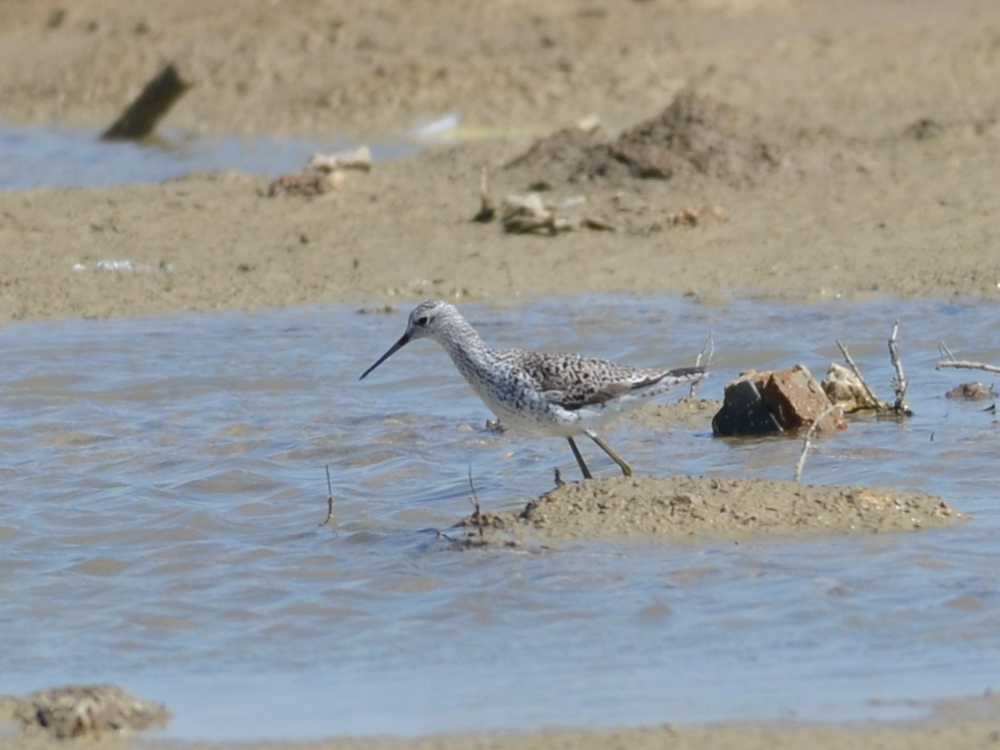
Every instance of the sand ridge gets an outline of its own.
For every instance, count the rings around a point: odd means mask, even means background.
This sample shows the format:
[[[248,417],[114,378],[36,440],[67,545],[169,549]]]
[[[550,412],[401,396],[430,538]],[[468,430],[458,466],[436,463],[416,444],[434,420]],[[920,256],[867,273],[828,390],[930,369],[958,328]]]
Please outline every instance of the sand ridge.
[[[884,488],[812,485],[776,480],[674,476],[670,477],[612,477],[563,484],[527,505],[521,512],[475,514],[462,521],[468,539],[495,542],[592,538],[671,542],[766,538],[793,539],[840,533],[877,533],[908,531],[944,526],[966,518],[939,497]]]

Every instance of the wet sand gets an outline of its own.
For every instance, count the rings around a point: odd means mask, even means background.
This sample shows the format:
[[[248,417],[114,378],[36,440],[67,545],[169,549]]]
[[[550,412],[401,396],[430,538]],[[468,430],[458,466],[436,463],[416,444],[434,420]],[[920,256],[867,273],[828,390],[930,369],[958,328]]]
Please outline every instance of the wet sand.
[[[965,517],[940,498],[924,494],[869,487],[816,486],[786,481],[677,476],[673,477],[615,477],[563,484],[530,503],[520,513],[479,513],[462,520],[470,543],[518,544],[579,538],[636,539],[641,541],[698,542],[723,539],[735,541],[764,537],[788,539],[843,533],[878,533],[911,531],[948,525]]]
[[[65,4],[48,1],[0,4],[0,119],[98,128],[109,124],[163,63],[174,60],[194,85],[165,123],[191,132],[391,138],[454,109],[462,113],[457,142],[433,145],[419,155],[348,175],[338,188],[320,197],[267,196],[269,179],[231,173],[196,175],[159,184],[95,189],[46,189],[0,193],[0,320],[123,316],[329,303],[405,308],[424,296],[514,303],[518,298],[600,291],[688,294],[708,304],[737,296],[811,301],[892,296],[1000,298],[1000,266],[994,210],[1000,169],[1000,107],[995,84],[1000,57],[1000,6],[990,0],[819,3],[794,0],[500,3],[344,2],[332,7],[312,2],[165,3],[94,0]],[[604,746],[751,747],[976,747],[999,735],[1000,721],[958,713],[924,724],[870,727],[733,726],[368,740],[333,740],[312,747],[463,747]],[[558,211],[591,224],[553,235],[506,233],[499,220],[476,222],[483,169],[494,201],[535,188]],[[675,429],[712,416],[709,407],[658,407],[636,416]],[[97,260],[131,260],[131,271],[94,271]],[[586,135],[573,128],[591,114],[603,127]],[[4,737],[0,746],[42,746],[46,741]],[[792,528],[803,517],[792,508],[780,521]],[[690,94],[695,97],[685,110],[669,109]]]
[[[355,738],[339,737],[312,743],[281,743],[269,742],[249,746],[281,750],[411,750],[416,748],[442,750],[532,750],[555,747],[570,750],[610,750],[625,747],[641,750],[667,747],[682,750],[765,750],[808,747],[817,750],[844,750],[867,748],[922,750],[971,750],[994,747],[1000,732],[1000,720],[993,718],[1000,710],[996,697],[986,696],[947,702],[933,710],[931,719],[903,724],[821,725],[806,724],[774,725],[748,723],[685,727],[667,724],[653,727],[615,730],[546,730],[528,733],[500,732],[469,734],[430,735],[416,740],[389,737]],[[26,733],[11,737],[0,737],[0,750],[47,750],[67,747],[67,743],[40,733]],[[132,744],[114,737],[71,740],[75,745],[90,747],[120,747]],[[220,745],[193,744],[185,746],[191,750],[210,750]],[[142,745],[157,747],[156,742]]]
[[[879,3],[720,2],[712,3],[629,2],[611,7],[554,2],[532,11],[518,3],[439,11],[448,28],[406,3],[387,3],[377,12],[358,2],[330,12],[306,3],[250,3],[253,13],[196,3],[116,5],[108,2],[7,4],[0,11],[0,117],[9,122],[40,121],[99,127],[110,122],[164,60],[176,59],[196,84],[168,117],[166,126],[213,132],[394,136],[415,124],[458,108],[467,140],[348,176],[339,189],[317,198],[264,197],[269,180],[233,174],[195,176],[159,184],[83,190],[37,190],[0,194],[0,246],[7,249],[0,293],[0,319],[147,314],[330,302],[407,304],[430,295],[455,299],[507,298],[597,291],[680,292],[708,301],[740,295],[807,300],[898,295],[1000,297],[1000,259],[992,211],[1000,155],[995,76],[1000,7],[988,1]],[[704,155],[667,179],[640,179],[621,169],[576,178],[554,158],[503,168],[542,137],[596,113],[608,140],[664,111],[682,90],[692,90],[749,128],[711,130]],[[507,234],[497,222],[477,223],[480,175],[485,166],[495,200],[544,182],[546,201],[585,200],[586,211],[619,231],[576,230],[553,237]],[[134,272],[76,272],[103,259],[130,259]],[[686,209],[720,208],[722,218],[672,224]],[[770,169],[740,158],[756,146]]]

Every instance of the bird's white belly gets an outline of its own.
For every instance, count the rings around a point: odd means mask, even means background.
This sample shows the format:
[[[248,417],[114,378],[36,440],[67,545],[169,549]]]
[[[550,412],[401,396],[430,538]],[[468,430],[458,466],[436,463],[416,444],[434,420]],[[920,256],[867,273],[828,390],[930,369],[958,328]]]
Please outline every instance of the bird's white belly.
[[[485,404],[506,427],[522,432],[539,435],[570,436],[582,433],[584,426],[580,424],[576,414],[552,405],[540,393],[522,391],[517,398],[507,398],[486,387],[469,382]]]

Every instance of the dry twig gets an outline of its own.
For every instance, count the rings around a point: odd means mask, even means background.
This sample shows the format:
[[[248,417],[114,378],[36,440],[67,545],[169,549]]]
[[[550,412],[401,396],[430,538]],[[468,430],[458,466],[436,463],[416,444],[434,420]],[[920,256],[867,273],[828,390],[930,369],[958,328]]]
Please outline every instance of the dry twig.
[[[468,468],[468,477],[472,495],[471,501],[474,509],[473,518],[477,527],[481,540],[484,535],[482,513],[475,486],[474,485],[471,467]]]
[[[481,171],[480,190],[481,205],[477,214],[473,217],[473,221],[484,223],[492,221],[496,214],[496,207],[488,188],[488,178],[486,166],[483,166]]]
[[[1000,374],[1000,367],[992,365],[977,362],[961,360],[957,360],[945,344],[942,342],[938,345],[942,355],[942,359],[937,364],[935,369],[939,370],[943,368],[970,369],[977,369],[997,374]]]
[[[892,364],[895,370],[896,375],[892,382],[896,399],[891,411],[908,416],[912,414],[906,402],[905,398],[908,382],[904,373],[898,349],[897,338],[899,327],[899,320],[895,319],[891,335],[888,344]]]
[[[646,50],[646,58],[647,66],[652,74],[656,79],[661,88],[668,92],[673,92],[673,89],[661,73],[653,57],[651,50]]]
[[[702,367],[702,359],[705,358],[704,366],[706,370],[710,367],[714,351],[714,343],[713,334],[711,331],[696,359],[695,367]],[[691,383],[689,397],[694,399],[696,395],[697,386],[700,381],[697,380]]]
[[[865,379],[857,365],[844,345],[838,339],[836,342],[842,353],[849,367],[861,383],[872,403],[877,405],[876,410],[880,412],[887,410],[886,404],[876,396],[873,390]]]
[[[811,444],[811,440],[819,424],[827,415],[840,408],[838,405],[831,405],[820,414],[813,422],[808,429],[804,438],[802,450],[797,464],[794,479],[795,482],[801,482],[801,478]],[[856,373],[860,379],[864,382],[860,375]]]
[[[329,469],[329,465],[325,465],[328,488],[328,495],[327,499],[328,505],[328,512],[326,518],[318,525],[321,527],[331,522],[334,518],[334,497],[332,493],[332,486]]]

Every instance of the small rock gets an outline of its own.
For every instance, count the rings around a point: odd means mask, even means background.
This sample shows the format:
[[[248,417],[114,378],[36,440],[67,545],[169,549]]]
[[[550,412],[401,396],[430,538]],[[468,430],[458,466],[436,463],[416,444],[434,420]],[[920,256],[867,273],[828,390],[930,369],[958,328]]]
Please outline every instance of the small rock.
[[[818,422],[816,429],[822,431],[844,429],[848,426],[839,410],[827,411],[833,406],[820,385],[805,366],[799,364],[788,369],[771,373],[761,391],[762,397],[776,417],[779,423],[787,430],[811,426],[814,422]]]
[[[839,410],[827,411],[833,406],[807,368],[801,364],[781,371],[747,372],[726,387],[724,405],[713,419],[713,433],[720,436],[765,434],[785,430],[795,430],[810,426],[818,420],[817,430],[843,429],[847,426]]]
[[[841,406],[846,413],[850,413],[861,410],[878,410],[880,405],[872,399],[869,393],[855,373],[848,368],[832,362],[821,385],[829,400],[833,403]]]
[[[692,227],[700,225],[710,221],[720,221],[724,215],[723,209],[719,205],[709,206],[690,206],[675,212],[668,214],[666,218],[666,223],[671,226],[688,226]]]
[[[944,127],[938,122],[929,118],[921,118],[909,125],[903,132],[904,137],[911,138],[917,140],[926,140],[940,136],[944,131]]]
[[[524,195],[511,195],[504,199],[501,210],[502,227],[509,233],[518,234],[532,233],[553,236],[565,232],[580,229],[588,229],[600,231],[616,231],[616,227],[611,223],[599,217],[588,215],[583,216],[566,214],[586,204],[586,197],[578,196],[567,199],[559,208],[562,213],[558,212],[552,204],[548,203],[536,192],[531,192]]]
[[[960,399],[977,401],[997,398],[997,392],[991,386],[987,386],[979,382],[970,382],[961,384],[946,393],[946,397],[954,399]]]
[[[502,221],[504,228],[507,232],[516,234],[527,233],[537,233],[549,235],[554,235],[562,231],[567,231],[573,228],[572,224],[563,217],[557,216],[553,209],[545,204],[541,196],[536,191],[522,195],[511,195],[504,199],[502,207]]]
[[[723,405],[712,419],[713,434],[717,436],[738,436],[764,434],[782,431],[782,427],[763,400],[757,387],[751,379],[745,378],[730,383],[725,388]]]
[[[371,170],[373,160],[368,146],[362,146],[354,151],[330,155],[314,154],[306,167],[330,173],[345,170],[355,170],[367,172]]]
[[[601,121],[599,116],[595,114],[591,114],[579,120],[576,124],[578,129],[585,133],[592,133],[598,131],[601,127]]]
[[[319,169],[307,168],[299,171],[283,175],[271,182],[266,193],[267,197],[274,197],[280,195],[294,195],[310,197],[321,195],[329,192],[336,188],[343,180],[343,172],[328,173]]]

